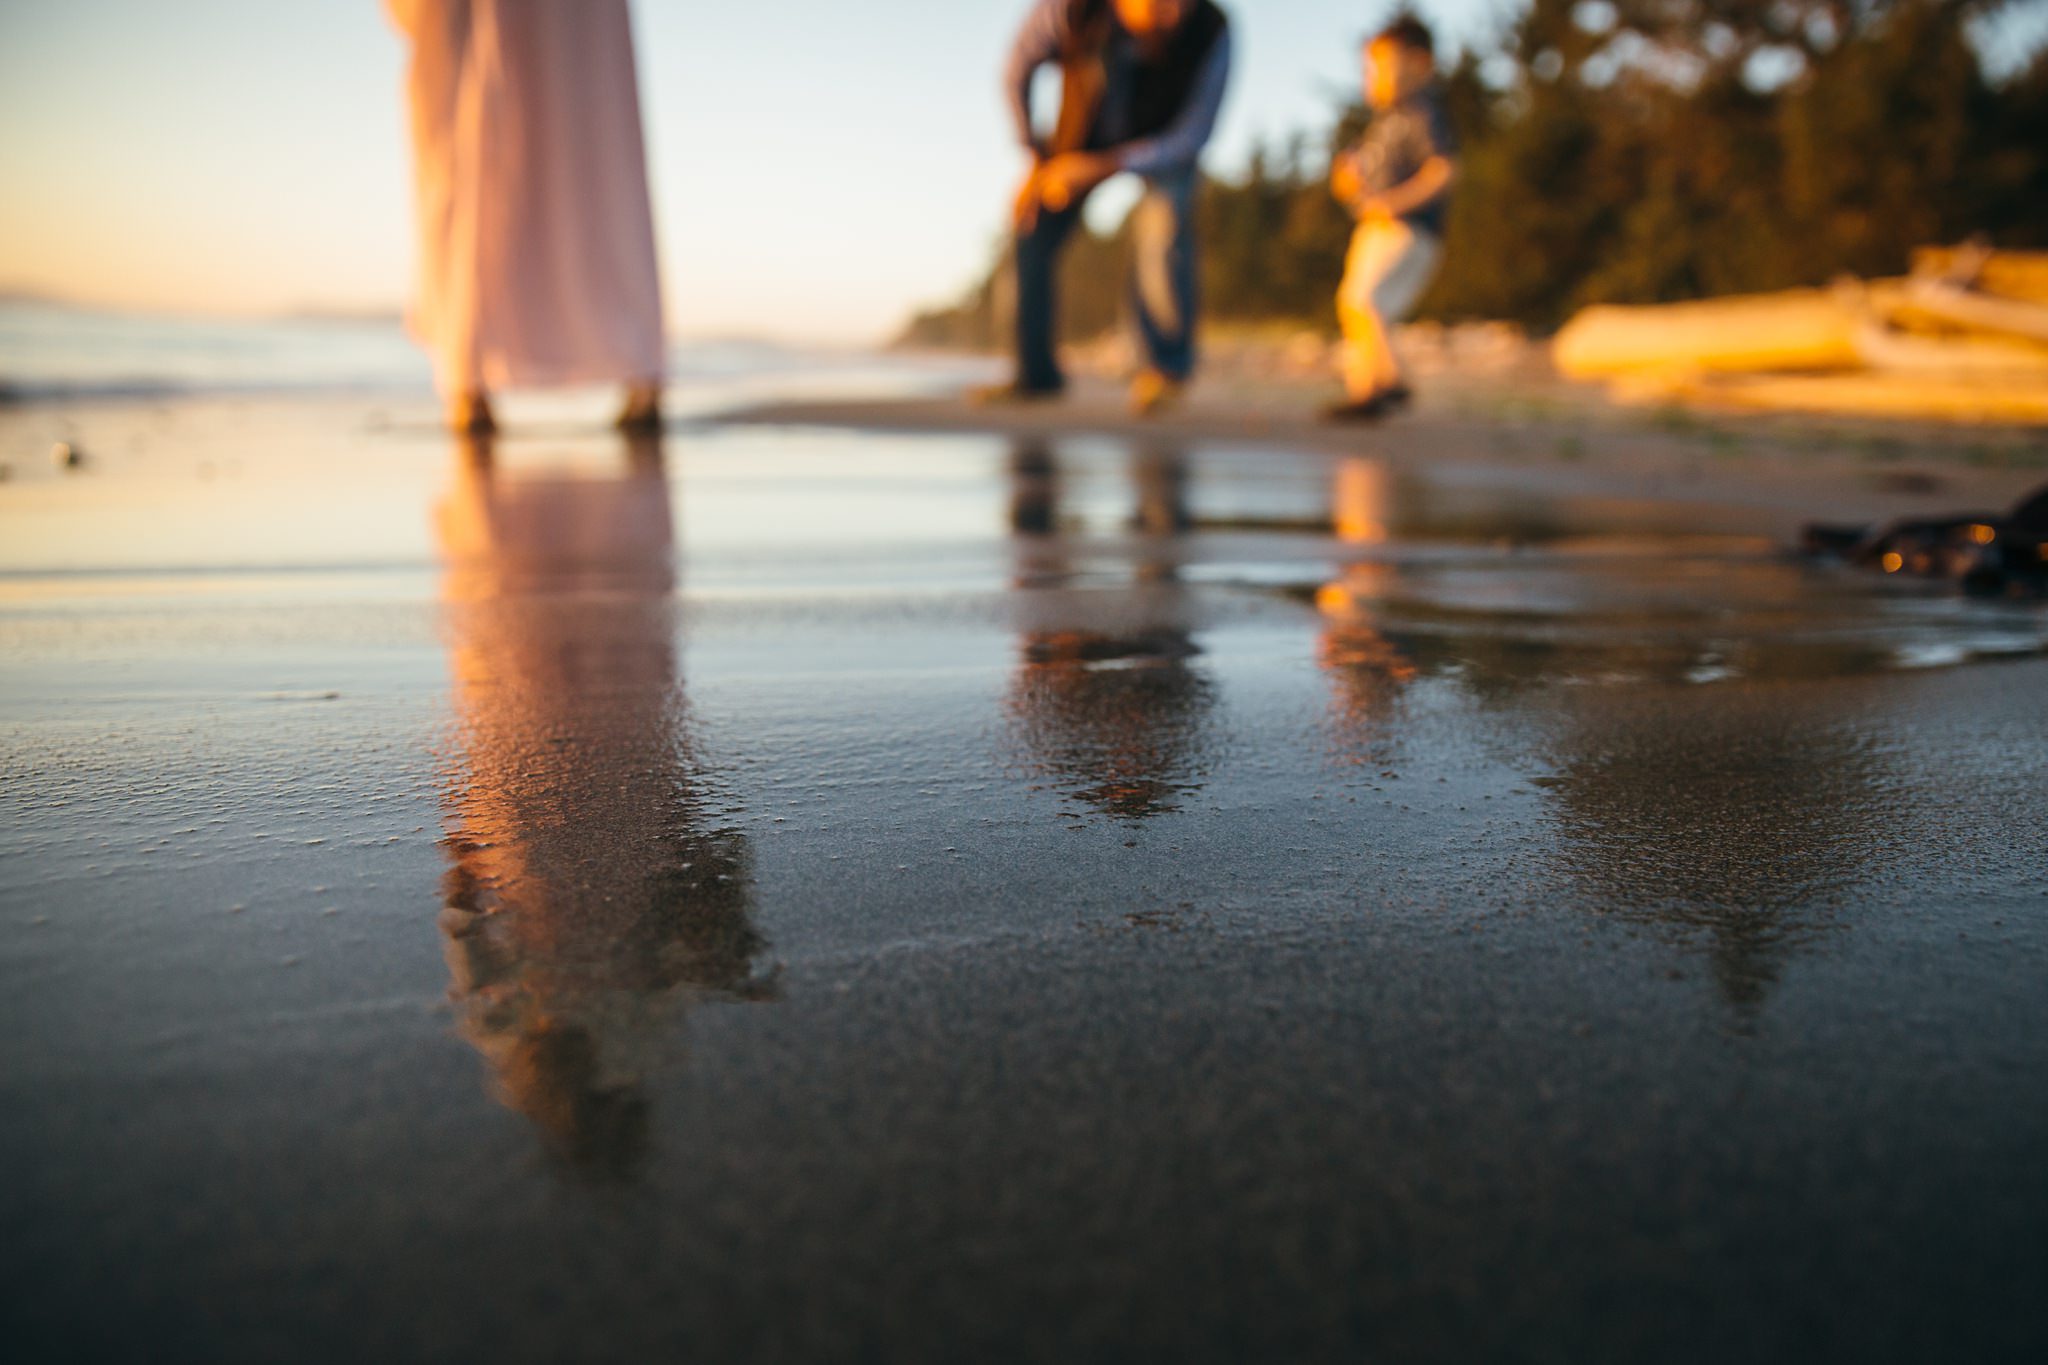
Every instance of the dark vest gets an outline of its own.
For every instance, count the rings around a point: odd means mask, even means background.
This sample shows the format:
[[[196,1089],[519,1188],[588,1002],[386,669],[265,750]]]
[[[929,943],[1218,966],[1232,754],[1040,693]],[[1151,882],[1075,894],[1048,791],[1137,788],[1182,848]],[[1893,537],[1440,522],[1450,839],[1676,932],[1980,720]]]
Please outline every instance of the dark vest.
[[[1228,19],[1213,0],[1197,0],[1158,56],[1148,60],[1139,55],[1128,67],[1129,88],[1118,93],[1129,120],[1127,135],[1133,139],[1153,136],[1167,129],[1186,108],[1205,63],[1228,28]],[[1128,38],[1116,25],[1112,0],[1070,0],[1069,27],[1075,47],[1067,56],[1066,61],[1101,60],[1114,37]]]

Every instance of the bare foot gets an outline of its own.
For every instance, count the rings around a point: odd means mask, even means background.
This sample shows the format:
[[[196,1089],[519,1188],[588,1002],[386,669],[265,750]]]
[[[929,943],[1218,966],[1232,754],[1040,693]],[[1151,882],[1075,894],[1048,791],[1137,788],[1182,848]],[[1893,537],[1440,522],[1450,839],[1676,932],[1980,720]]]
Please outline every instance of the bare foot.
[[[657,383],[645,383],[628,386],[624,404],[616,420],[618,430],[631,433],[659,432],[663,426],[662,401],[662,387]]]
[[[476,436],[490,435],[498,430],[487,392],[479,390],[460,394],[451,401],[448,408],[448,422],[451,430],[461,434]]]

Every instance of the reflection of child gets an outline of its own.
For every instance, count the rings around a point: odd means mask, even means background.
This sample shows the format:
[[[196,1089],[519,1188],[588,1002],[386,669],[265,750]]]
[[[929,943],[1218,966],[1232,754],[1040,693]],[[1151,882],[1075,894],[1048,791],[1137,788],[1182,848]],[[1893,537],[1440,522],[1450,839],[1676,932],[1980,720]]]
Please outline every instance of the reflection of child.
[[[1411,395],[1391,343],[1390,327],[1412,309],[1433,278],[1441,261],[1444,209],[1456,172],[1455,145],[1436,82],[1432,33],[1418,19],[1404,15],[1366,44],[1365,94],[1374,116],[1358,147],[1333,159],[1331,190],[1358,218],[1337,303],[1345,339],[1344,378],[1348,398],[1325,411],[1332,420],[1375,420],[1406,404]]]

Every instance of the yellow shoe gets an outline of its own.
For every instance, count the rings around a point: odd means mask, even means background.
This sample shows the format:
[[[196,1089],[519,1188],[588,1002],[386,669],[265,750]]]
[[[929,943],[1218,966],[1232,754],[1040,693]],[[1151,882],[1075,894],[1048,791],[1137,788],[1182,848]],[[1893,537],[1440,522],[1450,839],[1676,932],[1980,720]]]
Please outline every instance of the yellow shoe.
[[[1148,369],[1140,373],[1131,384],[1128,401],[1131,415],[1142,418],[1154,416],[1178,404],[1184,393],[1184,384],[1157,371]]]

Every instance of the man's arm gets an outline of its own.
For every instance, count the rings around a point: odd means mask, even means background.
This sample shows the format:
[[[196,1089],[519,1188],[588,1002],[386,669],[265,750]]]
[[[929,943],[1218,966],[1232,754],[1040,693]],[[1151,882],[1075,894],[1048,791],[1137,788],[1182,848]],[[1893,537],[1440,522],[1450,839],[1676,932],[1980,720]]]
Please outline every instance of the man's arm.
[[[1035,73],[1042,66],[1057,60],[1067,37],[1067,0],[1039,0],[1026,18],[1013,44],[1005,66],[1003,81],[1019,145],[1036,154],[1044,152],[1033,126],[1031,103],[1031,90]]]
[[[1195,164],[1214,132],[1227,90],[1232,62],[1232,33],[1226,28],[1219,36],[1198,77],[1187,105],[1170,127],[1152,137],[1128,143],[1114,150],[1117,167],[1123,171],[1144,175]]]

